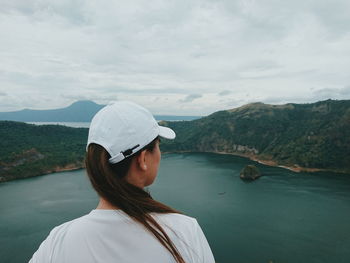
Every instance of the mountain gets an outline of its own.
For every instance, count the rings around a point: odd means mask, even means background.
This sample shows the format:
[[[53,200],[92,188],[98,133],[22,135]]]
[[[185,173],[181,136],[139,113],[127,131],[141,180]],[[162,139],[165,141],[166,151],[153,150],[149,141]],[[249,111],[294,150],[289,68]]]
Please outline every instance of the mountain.
[[[25,122],[90,122],[93,117],[99,110],[106,105],[99,105],[92,101],[84,100],[86,101],[78,101],[65,108],[58,109],[44,110],[37,110],[25,109],[20,111],[8,112],[0,112],[0,120],[20,121]],[[158,120],[164,120],[175,121],[182,120],[186,121],[201,118],[198,116],[181,116],[161,115],[157,115],[154,117]]]
[[[309,104],[299,104],[271,105],[260,103],[253,103],[238,108],[216,112],[206,117],[188,122],[163,122],[162,124],[174,129],[178,135],[175,140],[162,142],[162,150],[169,152],[187,151],[192,152],[216,152],[229,153],[244,156],[270,164],[290,167],[295,170],[307,170],[312,171],[322,169],[350,173],[350,100],[327,100]]]
[[[27,122],[90,122],[92,118],[98,110],[105,106],[101,105],[95,103],[91,101],[78,101],[65,108],[48,110],[37,110],[25,109],[20,111],[10,112],[0,112],[0,120],[7,120]]]
[[[299,104],[271,105],[260,103],[253,103],[238,108],[216,112],[206,117],[190,121],[161,121],[162,124],[175,130],[177,135],[175,140],[162,140],[161,147],[162,152],[216,152],[240,155],[272,165],[284,166],[298,171],[303,170],[310,171],[325,170],[339,172],[350,173],[350,100],[329,100],[308,104]],[[57,125],[48,125],[40,126],[10,121],[0,121],[0,177],[0,182],[16,179],[40,175],[62,170],[82,168],[88,132],[87,128],[73,128]]]

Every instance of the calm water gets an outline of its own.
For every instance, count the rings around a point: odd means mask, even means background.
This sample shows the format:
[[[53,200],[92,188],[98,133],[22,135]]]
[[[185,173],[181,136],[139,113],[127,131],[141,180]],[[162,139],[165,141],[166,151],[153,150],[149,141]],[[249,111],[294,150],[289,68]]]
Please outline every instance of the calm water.
[[[25,122],[29,124],[42,125],[61,125],[69,127],[78,128],[89,128],[90,126],[90,122]],[[199,118],[200,117],[190,116],[185,117],[177,116],[168,116],[170,121],[175,121],[190,120]],[[157,118],[157,116],[155,116],[156,120],[159,121],[164,120],[159,118]],[[168,120],[168,119],[164,119],[167,120]]]
[[[157,180],[150,190],[154,197],[198,219],[208,239],[218,263],[251,263],[274,262],[289,263],[350,262],[350,176],[331,174],[296,174],[282,169],[258,165],[265,176],[252,183],[245,183],[239,179],[239,170],[251,161],[239,157],[211,154],[164,154]],[[0,184],[0,262],[26,262],[53,226],[87,213],[97,205],[97,198],[86,179],[85,170],[61,173]]]
[[[89,128],[90,126],[90,122],[25,122],[29,124],[42,125],[61,125],[69,127],[78,128]]]

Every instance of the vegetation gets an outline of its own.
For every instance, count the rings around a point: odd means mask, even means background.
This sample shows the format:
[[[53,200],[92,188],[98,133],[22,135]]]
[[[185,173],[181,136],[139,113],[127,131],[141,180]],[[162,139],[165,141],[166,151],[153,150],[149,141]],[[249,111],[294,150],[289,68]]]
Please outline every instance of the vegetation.
[[[350,100],[327,100],[310,104],[269,105],[261,103],[250,104],[231,110],[220,111],[200,119],[188,122],[163,122],[163,125],[169,126],[176,131],[177,135],[176,139],[172,141],[165,141],[162,145],[162,151],[178,151],[223,152],[237,154],[261,160],[274,161],[278,165],[293,167],[314,168],[345,172],[350,172]]]
[[[350,100],[328,100],[310,104],[267,105],[262,103],[254,103],[230,110],[217,112],[202,118],[190,121],[162,122],[163,125],[168,126],[175,130],[177,136],[175,140],[163,140],[161,147],[162,151],[169,152],[187,151],[192,152],[222,152],[236,154],[259,160],[270,161],[277,165],[315,169],[322,169],[350,173]],[[13,121],[0,121],[0,182],[45,174],[65,169],[82,168],[84,160],[88,129],[84,128],[73,128],[56,125],[37,126]]]
[[[88,129],[84,128],[72,128],[56,125],[51,125],[37,126],[18,122],[6,121],[0,121],[0,138],[3,138],[0,142],[0,182],[14,179],[40,175],[45,174],[67,168],[77,168],[82,167],[85,154],[85,148],[87,139]]]
[[[243,180],[248,180],[250,181],[255,180],[261,176],[261,174],[259,170],[256,166],[252,165],[247,165],[241,170],[240,174],[240,178]]]

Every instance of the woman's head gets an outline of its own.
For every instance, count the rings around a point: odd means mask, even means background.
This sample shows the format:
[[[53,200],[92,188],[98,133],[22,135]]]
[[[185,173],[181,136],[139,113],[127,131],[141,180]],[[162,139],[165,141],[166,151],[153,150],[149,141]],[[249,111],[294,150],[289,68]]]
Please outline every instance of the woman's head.
[[[141,188],[151,185],[155,179],[157,175],[161,157],[161,154],[159,146],[160,139],[158,137],[149,144],[133,156],[131,156],[132,160],[126,178],[128,182]]]
[[[117,163],[139,151],[141,149],[147,145],[158,136],[170,139],[175,139],[175,132],[169,128],[158,125],[152,114],[146,109],[134,103],[126,101],[121,101],[110,104],[99,111],[92,120],[89,131],[88,141],[88,145],[92,143],[101,145],[111,156],[109,162],[113,164]]]
[[[159,126],[157,122],[148,110],[134,103],[126,101],[121,101],[110,104],[99,111],[92,120],[89,131],[87,150],[89,151],[90,145],[100,145],[108,154],[108,161],[111,165],[111,169],[115,171],[128,182],[141,188],[151,184],[156,177],[160,160],[159,140],[159,136],[171,139],[175,137],[174,131],[166,127]],[[88,162],[93,162],[94,159],[87,158]],[[96,155],[94,160],[102,158]],[[103,154],[105,159],[107,154]],[[106,160],[98,160],[104,162]]]
[[[151,184],[152,184],[157,175],[159,165],[161,157],[159,146],[160,140],[158,136],[147,145],[132,155],[115,164],[111,164],[109,160],[111,157],[109,153],[100,145],[93,143],[89,144],[86,157],[86,167],[91,181],[96,191],[103,197],[102,188],[101,190],[98,183],[102,178],[93,178],[94,175],[100,176],[105,175],[107,181],[111,183],[118,180],[118,185],[127,183],[142,188]]]
[[[178,263],[184,263],[183,259],[172,242],[167,234],[154,218],[150,214],[151,212],[162,213],[177,213],[179,212],[153,199],[150,194],[143,189],[143,187],[151,184],[156,177],[161,156],[159,148],[159,136],[170,139],[176,138],[173,130],[159,125],[149,111],[138,105],[130,102],[117,102],[105,107],[96,114],[91,123],[89,133],[87,148],[87,153],[85,162],[88,176],[94,188],[100,197],[114,207],[122,210],[135,220],[145,226],[146,229],[155,236],[162,245],[171,253]]]

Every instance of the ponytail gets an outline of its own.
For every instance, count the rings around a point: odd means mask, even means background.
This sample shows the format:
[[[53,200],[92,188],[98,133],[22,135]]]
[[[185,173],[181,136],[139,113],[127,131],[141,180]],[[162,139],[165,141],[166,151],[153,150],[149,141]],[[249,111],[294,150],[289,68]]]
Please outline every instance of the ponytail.
[[[88,147],[88,149],[85,161],[88,176],[93,187],[100,197],[102,197],[114,206],[122,210],[136,221],[140,223],[151,233],[155,236],[158,240],[171,254],[178,263],[186,263],[172,241],[164,230],[150,214],[152,212],[165,214],[166,213],[181,213],[153,199],[149,193],[144,190],[129,183],[124,179],[130,167],[132,159],[137,153],[116,164],[110,164],[108,161],[110,156],[106,150],[101,146],[97,144],[91,143]],[[145,150],[153,151],[158,137],[138,152]]]

